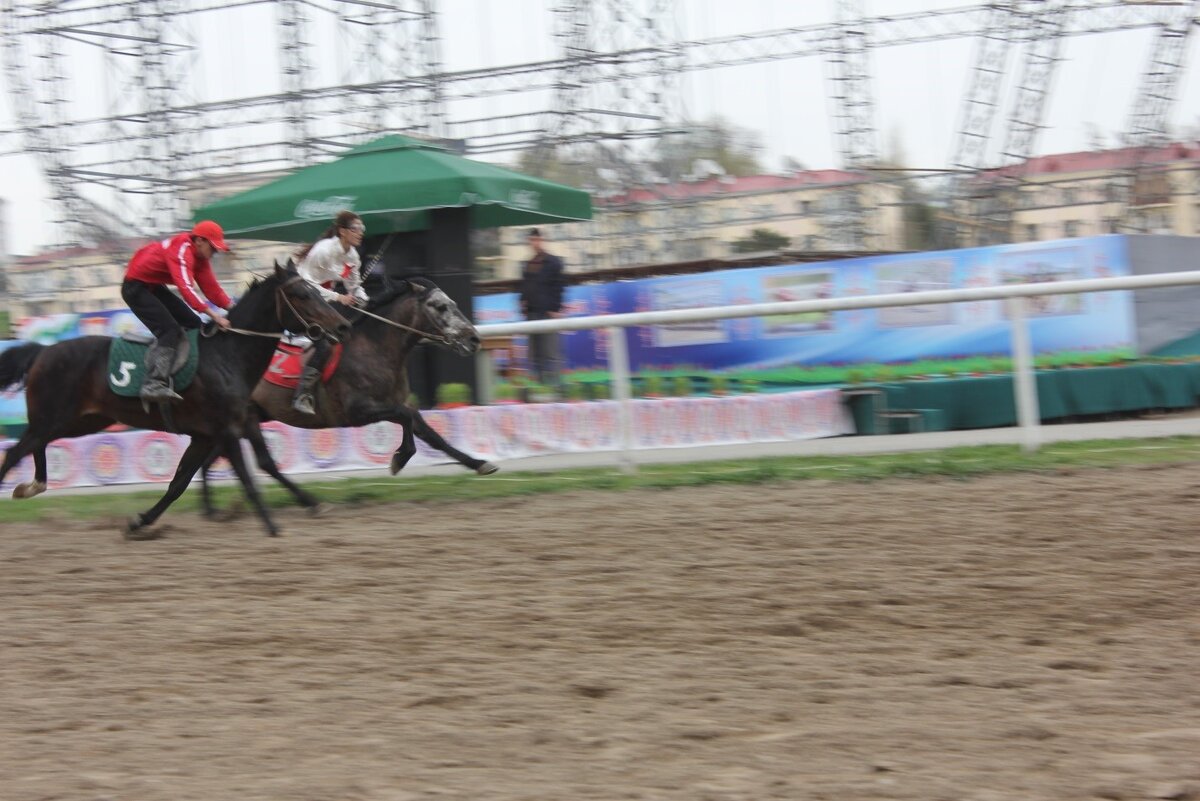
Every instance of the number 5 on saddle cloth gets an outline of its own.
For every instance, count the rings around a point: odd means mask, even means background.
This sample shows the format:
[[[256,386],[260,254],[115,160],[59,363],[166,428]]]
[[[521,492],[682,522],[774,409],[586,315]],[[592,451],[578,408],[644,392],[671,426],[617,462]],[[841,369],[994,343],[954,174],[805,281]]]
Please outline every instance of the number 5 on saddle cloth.
[[[113,392],[122,397],[138,397],[145,377],[147,360],[154,340],[150,337],[133,334],[128,334],[113,339],[110,347],[108,365],[108,385]],[[198,366],[198,347],[199,329],[185,329],[185,337],[181,342],[172,371],[172,387],[177,392],[182,392],[192,383]]]

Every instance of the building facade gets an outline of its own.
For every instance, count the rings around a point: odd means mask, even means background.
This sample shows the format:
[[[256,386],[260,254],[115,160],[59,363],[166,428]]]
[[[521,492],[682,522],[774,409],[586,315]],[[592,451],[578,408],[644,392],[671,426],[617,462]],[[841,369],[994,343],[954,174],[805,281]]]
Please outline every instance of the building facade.
[[[862,176],[834,169],[778,175],[713,178],[708,180],[661,186],[655,191],[594,198],[594,220],[546,226],[543,230],[551,250],[564,258],[569,271],[584,273],[599,269],[728,257],[736,253],[736,242],[752,237],[757,228],[787,237],[789,249],[809,251],[904,250],[902,186],[889,182],[864,182]],[[515,279],[529,253],[525,238],[527,228],[508,228],[501,231],[501,253],[487,278]],[[862,215],[862,231],[852,235],[856,206],[869,211]]]

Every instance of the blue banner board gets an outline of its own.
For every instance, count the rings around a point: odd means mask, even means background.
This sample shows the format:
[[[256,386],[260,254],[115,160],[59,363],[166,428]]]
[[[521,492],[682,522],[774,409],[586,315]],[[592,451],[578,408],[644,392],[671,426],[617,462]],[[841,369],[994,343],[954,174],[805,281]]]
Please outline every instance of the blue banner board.
[[[1126,240],[1118,235],[1091,238],[860,258],[833,262],[750,268],[567,288],[566,315],[577,316],[963,288],[1106,277],[1131,273]],[[632,370],[686,365],[708,370],[870,362],[903,362],[922,359],[1010,353],[1010,327],[1001,301],[976,302],[813,313],[633,328],[629,340]],[[1136,334],[1131,291],[1038,297],[1031,300],[1030,330],[1036,352],[1131,348]],[[564,354],[569,369],[607,368],[604,339],[593,331],[564,332]],[[516,293],[476,297],[475,318],[479,324],[518,321]]]

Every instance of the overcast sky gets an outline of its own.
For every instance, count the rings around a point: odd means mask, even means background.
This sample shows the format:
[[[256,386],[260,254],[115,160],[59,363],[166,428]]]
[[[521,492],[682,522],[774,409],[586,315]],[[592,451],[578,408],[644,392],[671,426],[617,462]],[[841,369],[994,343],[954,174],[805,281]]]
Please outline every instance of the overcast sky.
[[[838,166],[831,130],[826,65],[816,56],[749,66],[688,72],[680,78],[681,108],[694,120],[720,115],[762,135],[765,165],[772,170],[789,156],[814,169]],[[962,37],[935,43],[874,49],[870,57],[881,151],[898,143],[909,166],[937,168],[949,164],[975,41]],[[1149,30],[1068,39],[1058,72],[1037,154],[1086,149],[1097,134],[1110,140],[1124,127],[1152,38]],[[439,0],[444,68],[452,71],[557,58],[552,0]],[[254,7],[195,16],[196,38],[201,48],[192,91],[203,100],[277,92],[280,84],[272,9]],[[678,34],[684,39],[700,39],[833,21],[834,0],[676,0]],[[0,156],[0,196],[8,201],[6,219],[10,251],[26,255],[53,241],[45,185],[32,158]],[[105,115],[104,91],[94,83],[105,73],[95,47],[91,54],[70,50],[72,114],[82,118]],[[1200,125],[1200,36],[1193,36],[1172,122],[1180,128]],[[314,84],[336,83],[350,63],[337,36],[316,31]],[[970,5],[969,0],[867,0],[869,14],[893,14]],[[483,116],[533,110],[521,103],[547,104],[548,98],[506,95],[479,100],[468,113]],[[6,85],[0,112],[0,128],[14,128],[11,89]],[[450,109],[450,119],[467,117],[466,109]]]

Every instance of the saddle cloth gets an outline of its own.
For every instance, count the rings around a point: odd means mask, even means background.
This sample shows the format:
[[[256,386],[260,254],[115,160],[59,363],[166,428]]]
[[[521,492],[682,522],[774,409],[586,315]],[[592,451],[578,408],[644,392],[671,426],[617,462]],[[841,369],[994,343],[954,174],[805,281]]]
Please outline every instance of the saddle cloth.
[[[131,333],[125,337],[113,339],[110,346],[108,364],[108,385],[113,392],[122,397],[138,397],[146,374],[146,353],[154,340]],[[173,386],[176,392],[181,392],[191,384],[197,370],[199,359],[199,329],[186,329],[185,333],[189,347],[186,360],[173,374]]]
[[[287,388],[295,388],[306,364],[311,356],[312,350],[296,345],[281,342],[272,358],[272,361],[263,378],[270,383]],[[343,347],[341,343],[336,343],[321,376],[322,383],[328,382],[338,367],[342,353]]]

